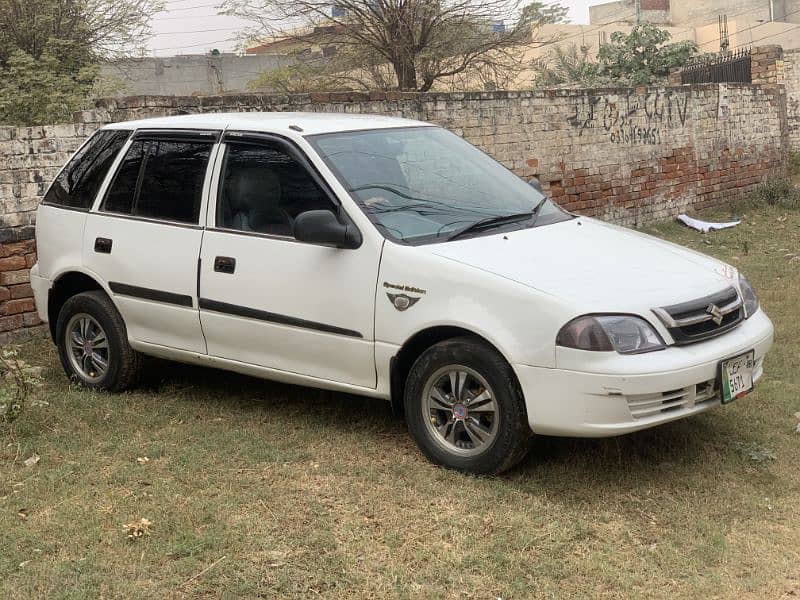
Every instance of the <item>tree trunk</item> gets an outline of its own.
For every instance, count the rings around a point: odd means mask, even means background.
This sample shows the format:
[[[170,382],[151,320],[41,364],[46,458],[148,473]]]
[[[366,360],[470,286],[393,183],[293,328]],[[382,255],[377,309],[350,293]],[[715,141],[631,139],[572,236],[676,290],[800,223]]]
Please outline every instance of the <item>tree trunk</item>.
[[[415,91],[417,88],[417,83],[416,70],[413,60],[405,58],[399,58],[392,63],[397,79],[398,87],[401,91]]]

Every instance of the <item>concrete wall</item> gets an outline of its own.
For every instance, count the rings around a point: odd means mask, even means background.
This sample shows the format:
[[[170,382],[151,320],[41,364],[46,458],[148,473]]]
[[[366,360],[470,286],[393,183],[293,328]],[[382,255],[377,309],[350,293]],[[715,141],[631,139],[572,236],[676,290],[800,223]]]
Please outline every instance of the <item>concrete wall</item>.
[[[264,72],[270,71],[291,62],[291,58],[274,55],[252,55],[240,56],[232,54],[223,54],[215,56],[209,54],[156,58],[152,57],[124,59],[103,65],[102,72],[104,77],[120,84],[118,96],[145,95],[209,95],[227,93],[238,93],[248,91],[248,84]]]
[[[78,113],[73,124],[28,128],[0,128],[0,258],[0,319],[0,333],[37,323],[28,294],[28,271],[34,251],[31,241],[34,210],[49,181],[86,136],[107,122],[188,112],[244,111],[312,111],[389,114],[434,122],[455,131],[524,177],[538,176],[556,201],[569,210],[632,226],[725,203],[772,177],[785,175],[785,148],[787,141],[786,100],[783,86],[727,85],[728,117],[719,118],[720,86],[711,84],[682,87],[417,94],[395,92],[310,94],[291,96],[236,95],[204,97],[139,97],[98,101],[95,110]]]

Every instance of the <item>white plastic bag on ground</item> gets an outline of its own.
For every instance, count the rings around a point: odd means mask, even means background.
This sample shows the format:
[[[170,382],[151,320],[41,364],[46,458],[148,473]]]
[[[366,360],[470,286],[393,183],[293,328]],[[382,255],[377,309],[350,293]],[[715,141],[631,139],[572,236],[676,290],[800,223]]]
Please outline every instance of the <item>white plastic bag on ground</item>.
[[[733,227],[741,223],[741,220],[722,223],[716,222],[708,222],[690,217],[685,214],[680,214],[676,219],[689,227],[703,233],[708,233],[709,231]]]

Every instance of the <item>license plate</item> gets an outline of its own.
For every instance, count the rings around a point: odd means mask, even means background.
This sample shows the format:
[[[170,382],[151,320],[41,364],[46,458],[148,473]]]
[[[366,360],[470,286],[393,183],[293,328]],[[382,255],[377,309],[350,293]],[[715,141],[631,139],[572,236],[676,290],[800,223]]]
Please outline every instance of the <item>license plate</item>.
[[[721,400],[722,404],[726,404],[747,394],[753,387],[754,351],[751,351],[744,354],[720,362],[720,376]]]

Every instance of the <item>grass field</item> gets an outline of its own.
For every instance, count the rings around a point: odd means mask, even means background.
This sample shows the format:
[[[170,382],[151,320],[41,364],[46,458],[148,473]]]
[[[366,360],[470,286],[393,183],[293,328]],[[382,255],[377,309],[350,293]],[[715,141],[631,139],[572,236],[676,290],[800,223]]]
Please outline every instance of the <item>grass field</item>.
[[[146,380],[135,392],[114,396],[86,392],[67,383],[50,342],[37,339],[22,346],[25,360],[44,367],[45,385],[35,396],[47,406],[31,406],[13,428],[0,429],[0,598],[314,597],[507,598],[553,597],[744,598],[792,598],[800,596],[800,433],[796,433],[800,403],[800,257],[800,212],[769,207],[746,212],[742,226],[705,236],[671,223],[655,228],[654,233],[729,261],[747,273],[776,326],[776,344],[766,363],[766,376],[753,394],[722,409],[645,432],[610,440],[535,439],[528,460],[503,477],[475,478],[427,464],[384,403],[156,361],[149,363]],[[149,535],[129,540],[123,525],[144,518],[151,522]],[[23,461],[35,453],[42,459],[28,468]]]

